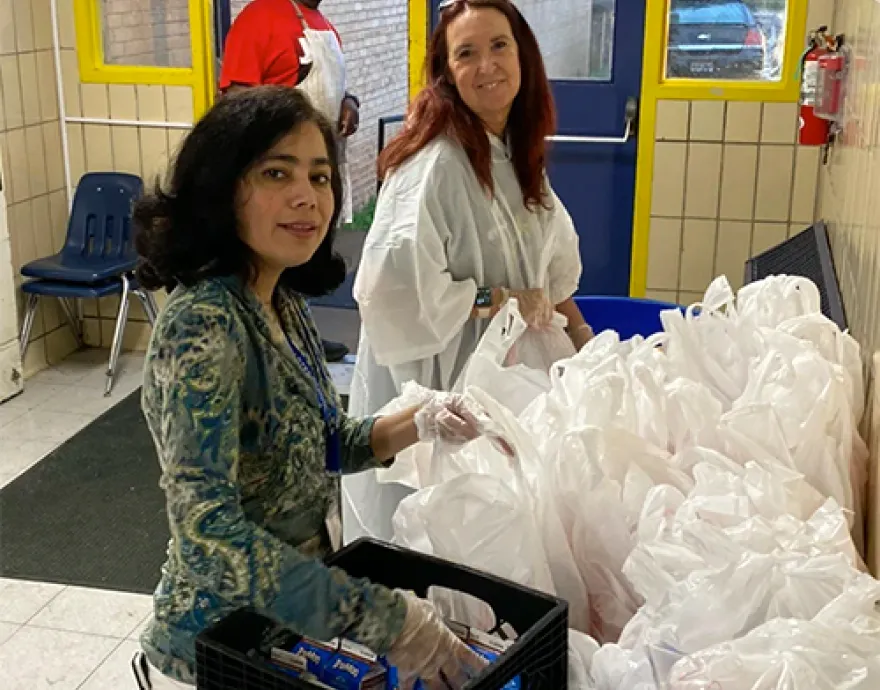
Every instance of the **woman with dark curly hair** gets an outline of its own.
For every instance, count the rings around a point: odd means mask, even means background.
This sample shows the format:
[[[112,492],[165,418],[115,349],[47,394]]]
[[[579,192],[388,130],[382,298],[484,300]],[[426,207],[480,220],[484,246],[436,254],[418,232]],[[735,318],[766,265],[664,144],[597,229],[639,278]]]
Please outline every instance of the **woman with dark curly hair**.
[[[406,678],[422,677],[434,688],[458,687],[481,666],[475,656],[448,630],[427,602],[347,575],[320,560],[340,543],[339,475],[388,465],[396,453],[423,438],[461,445],[477,435],[476,411],[462,397],[428,393],[424,404],[385,418],[352,419],[343,412],[321,353],[320,341],[304,298],[333,291],[344,278],[344,264],[331,247],[342,191],[332,127],[297,90],[267,85],[222,99],[188,134],[171,169],[168,186],[139,201],[134,211],[137,247],[144,260],[137,273],[144,288],[173,290],[153,332],[146,360],[142,406],[158,452],[171,534],[167,557],[154,598],[154,617],[141,638],[142,650],[132,663],[141,688],[184,687],[195,682],[195,639],[199,632],[235,609],[249,606],[304,635],[322,640],[345,636],[389,657]]]

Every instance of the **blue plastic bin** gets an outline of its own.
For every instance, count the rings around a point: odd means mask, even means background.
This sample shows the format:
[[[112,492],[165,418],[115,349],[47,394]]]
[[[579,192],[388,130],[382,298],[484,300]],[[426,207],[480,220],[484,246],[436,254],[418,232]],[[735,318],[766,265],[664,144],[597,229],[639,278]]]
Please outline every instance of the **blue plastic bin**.
[[[576,296],[574,300],[584,317],[595,333],[610,329],[618,332],[621,340],[629,339],[636,335],[646,337],[663,330],[659,315],[663,310],[676,309],[684,310],[685,308],[677,304],[647,299],[610,296]]]

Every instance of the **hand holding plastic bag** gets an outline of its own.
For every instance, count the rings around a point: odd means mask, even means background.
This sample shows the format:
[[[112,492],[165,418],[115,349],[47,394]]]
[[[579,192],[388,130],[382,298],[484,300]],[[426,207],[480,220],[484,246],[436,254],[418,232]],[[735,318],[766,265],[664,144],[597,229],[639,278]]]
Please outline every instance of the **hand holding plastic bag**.
[[[478,387],[504,403],[513,413],[517,415],[542,394],[550,389],[548,370],[552,362],[546,362],[543,366],[536,368],[515,362],[516,356],[511,354],[521,337],[528,332],[528,327],[520,313],[515,300],[506,304],[490,323],[452,390],[461,393],[472,387]],[[540,337],[541,333],[535,332]]]
[[[555,309],[546,292],[541,288],[536,289],[514,290],[509,293],[509,299],[517,300],[519,312],[526,323],[530,328],[543,329],[550,325]]]
[[[426,690],[457,690],[474,677],[488,664],[449,630],[431,603],[406,592],[398,592],[405,598],[407,611],[403,629],[388,654],[388,661],[397,668],[402,689],[410,689],[419,678]]]
[[[452,452],[437,445],[429,474],[431,487],[409,497],[400,504],[394,518],[395,538],[407,545],[459,563],[464,563],[560,596],[570,603],[570,627],[584,631],[588,629],[589,597],[576,565],[556,506],[542,471],[541,458],[533,440],[508,410],[481,390],[474,388],[468,391],[487,411],[493,424],[492,433],[506,440],[514,454],[507,458],[497,449],[486,448],[485,440],[478,440],[471,448],[483,445],[481,455],[468,460],[468,449]],[[491,476],[478,473],[479,467],[494,467]],[[467,464],[474,468],[469,474]]]
[[[463,458],[456,452],[472,442],[481,445],[485,443],[495,448],[503,455],[509,451],[507,443],[495,434],[491,422],[480,404],[468,395],[434,392],[411,381],[404,384],[401,395],[380,411],[379,415],[391,414],[416,406],[422,406],[414,420],[418,429],[420,442],[398,454],[395,463],[388,468],[376,470],[377,480],[381,483],[398,483],[416,490],[432,485],[432,472],[436,469],[433,461],[435,441],[444,446],[447,457]],[[480,463],[481,470],[489,470],[484,463]],[[486,452],[477,450],[475,454],[483,456]]]
[[[524,365],[528,367],[545,373],[549,372],[554,364],[572,357],[577,353],[571,338],[566,331],[567,320],[562,314],[554,313],[546,327],[539,329],[529,328],[518,338],[509,352],[505,360],[505,366],[518,365]]]
[[[439,442],[451,447],[465,445],[481,435],[486,419],[485,412],[476,402],[466,396],[452,393],[432,393],[425,404],[415,413],[414,420],[420,442]]]

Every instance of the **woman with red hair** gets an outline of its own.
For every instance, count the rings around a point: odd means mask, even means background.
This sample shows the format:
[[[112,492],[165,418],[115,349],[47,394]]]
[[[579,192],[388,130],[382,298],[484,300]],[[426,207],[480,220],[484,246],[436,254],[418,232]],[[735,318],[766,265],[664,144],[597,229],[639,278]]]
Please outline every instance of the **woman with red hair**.
[[[555,132],[555,115],[550,87],[537,40],[521,13],[509,0],[449,0],[441,4],[440,20],[431,39],[427,65],[428,84],[411,105],[402,131],[379,156],[379,174],[383,184],[353,290],[364,321],[350,400],[352,414],[371,414],[399,395],[403,383],[412,380],[432,389],[451,389],[490,321],[508,299],[515,296],[524,319],[533,328],[546,328],[556,311],[568,318],[568,333],[578,350],[593,335],[572,299],[582,274],[577,236],[569,214],[551,189],[546,174],[545,137]],[[374,475],[347,480],[347,539],[366,533],[391,538],[391,517],[401,496],[381,496]]]

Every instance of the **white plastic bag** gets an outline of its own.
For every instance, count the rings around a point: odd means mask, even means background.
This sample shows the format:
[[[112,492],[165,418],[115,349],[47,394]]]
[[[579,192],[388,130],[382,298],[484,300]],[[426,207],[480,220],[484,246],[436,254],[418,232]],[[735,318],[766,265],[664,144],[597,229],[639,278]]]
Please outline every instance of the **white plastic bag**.
[[[569,623],[572,628],[583,631],[588,629],[589,601],[586,588],[578,571],[558,513],[542,472],[541,453],[510,412],[480,389],[472,388],[467,391],[484,408],[495,425],[493,432],[504,439],[514,451],[513,457],[505,456],[484,439],[453,453],[439,446],[435,447],[429,471],[431,486],[402,502],[394,519],[395,541],[453,561],[470,565],[509,579],[526,583],[567,600],[570,606]],[[492,462],[491,475],[468,472],[468,467],[485,466]],[[502,462],[489,460],[493,454]]]
[[[666,452],[653,447],[645,440],[629,432],[615,428],[584,427],[564,433],[545,469],[565,536],[570,544],[579,571],[588,589],[590,606],[590,634],[601,642],[616,641],[621,631],[642,602],[622,574],[623,565],[634,545],[637,520],[646,496],[656,484],[671,485],[686,493],[692,484],[691,479],[672,465]]]
[[[592,660],[599,647],[596,641],[581,632],[569,629],[568,640],[568,690],[595,690],[595,686],[592,680],[590,671],[592,664]]]
[[[549,371],[554,364],[575,354],[573,343],[564,330],[566,323],[565,317],[555,313],[552,325],[543,331],[530,330],[520,315],[516,299],[511,299],[493,319],[453,388],[461,393],[471,387],[477,387],[497,400],[504,401],[505,406],[516,415],[520,414],[533,400],[550,389]]]
[[[738,291],[736,299],[736,310],[740,321],[750,329],[754,330],[760,327],[776,328],[787,320],[807,315],[821,313],[821,299],[817,286],[810,279],[800,276],[774,275],[745,285]]]
[[[594,659],[594,673],[620,680],[620,689],[627,690],[651,678],[661,687],[672,668],[683,657],[742,636],[775,618],[811,619],[827,604],[862,577],[854,566],[857,561],[845,515],[832,499],[827,501],[805,522],[788,514],[790,475],[776,476],[752,462],[737,473],[716,462],[695,465],[696,486],[687,498],[670,487],[660,486],[650,492],[640,519],[638,541],[624,567],[624,572],[646,603],[622,632],[618,647]]]
[[[760,626],[741,638],[709,647],[682,659],[675,664],[668,677],[668,689],[673,690],[806,690],[872,690],[880,686],[880,617],[876,604],[880,596],[880,583],[866,575],[854,580],[848,588],[824,608],[811,620],[774,619]]]

